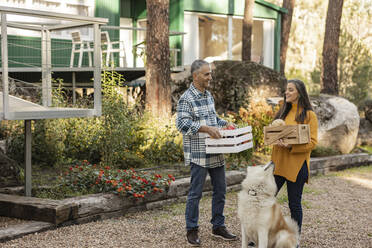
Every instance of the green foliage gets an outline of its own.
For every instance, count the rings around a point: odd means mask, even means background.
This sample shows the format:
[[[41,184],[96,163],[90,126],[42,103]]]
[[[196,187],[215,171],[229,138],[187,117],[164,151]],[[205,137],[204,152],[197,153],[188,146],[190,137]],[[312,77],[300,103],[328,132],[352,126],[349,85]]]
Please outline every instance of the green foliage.
[[[99,119],[101,128],[99,130],[98,138],[97,138],[101,155],[101,160],[104,164],[108,164],[112,165],[119,164],[124,167],[123,163],[133,160],[133,154],[140,146],[144,141],[144,137],[140,135],[140,116],[134,108],[130,108],[123,98],[118,89],[123,83],[121,75],[114,71],[105,71],[102,76],[103,80],[102,87],[103,98],[102,113],[102,117]]]
[[[138,199],[154,193],[160,193],[168,188],[168,187],[175,178],[170,174],[165,178],[159,174],[136,171],[134,169],[124,170],[119,170],[108,167],[110,166],[99,167],[93,163],[93,165],[86,161],[84,161],[80,164],[69,168],[59,179],[59,188],[63,188],[68,192],[87,192],[91,193],[110,192],[120,194]]]
[[[338,151],[330,147],[326,147],[320,146],[319,145],[314,148],[311,153],[311,157],[323,157],[337,155],[339,155],[342,154]]]
[[[43,120],[34,121],[32,125],[33,139],[32,147],[33,163],[38,164],[45,164],[51,166],[72,161],[80,161],[86,159],[94,163],[101,163],[124,169],[156,165],[163,163],[181,162],[183,158],[182,139],[175,127],[174,120],[157,120],[139,111],[137,106],[129,106],[118,88],[126,90],[122,76],[114,71],[104,71],[102,75],[102,116],[91,118],[78,118]],[[24,138],[23,123],[18,121],[9,122],[2,124],[2,135],[9,137],[9,144],[8,149],[12,158],[21,163],[24,159]],[[60,86],[53,91],[53,105],[62,107],[67,106],[67,100],[60,82]],[[78,107],[87,107],[85,98]]]
[[[175,121],[176,115],[169,119],[164,119],[156,118],[148,114],[143,116],[141,127],[142,131],[142,136],[147,138],[146,139],[141,149],[146,160],[151,162],[156,165],[160,165],[162,163],[166,163],[170,161],[175,162],[183,162],[183,154],[182,137],[181,133],[177,130],[175,125]]]
[[[238,153],[234,153],[226,155],[227,162],[228,168],[238,168],[242,167],[243,163],[246,165],[251,165],[254,152],[263,154],[267,154],[271,153],[271,148],[264,145],[264,135],[263,131],[264,127],[268,125],[273,121],[274,115],[274,111],[272,106],[268,105],[266,101],[263,97],[255,96],[257,97],[252,97],[248,104],[247,109],[241,107],[238,113],[229,112],[229,114],[226,119],[234,123],[239,127],[250,126],[252,127],[253,143],[253,149],[249,149]]]
[[[370,85],[372,85],[372,66],[370,62],[372,59],[372,55],[365,45],[353,37],[350,33],[343,31],[340,38],[339,63],[339,82],[340,94],[354,103],[358,106],[367,98]]]
[[[33,132],[31,147],[32,145],[32,161],[39,164],[44,165],[52,165],[61,161],[63,157],[64,144],[61,142],[63,139],[63,133],[58,133],[59,129],[55,129],[55,121],[45,120],[37,120],[32,123],[32,134]],[[24,127],[21,123],[23,122],[18,122],[17,121],[18,125],[13,126],[14,128],[10,137],[9,138],[9,143],[7,151],[9,156],[15,160],[20,163],[24,163]]]

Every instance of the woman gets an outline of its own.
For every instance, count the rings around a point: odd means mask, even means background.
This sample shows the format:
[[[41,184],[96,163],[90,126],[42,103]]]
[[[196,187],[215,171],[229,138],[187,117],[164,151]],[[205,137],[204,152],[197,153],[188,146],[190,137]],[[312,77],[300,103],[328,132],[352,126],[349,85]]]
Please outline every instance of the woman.
[[[310,129],[311,139],[308,144],[296,144],[292,145],[284,144],[282,140],[279,140],[279,144],[273,146],[272,159],[275,165],[274,175],[277,186],[279,192],[284,183],[287,183],[287,189],[289,205],[291,216],[297,223],[301,233],[302,217],[302,209],[301,200],[305,182],[308,182],[309,175],[310,157],[311,150],[317,145],[317,135],[318,123],[316,115],[313,110],[304,84],[302,81],[295,79],[288,81],[284,97],[284,102],[277,114],[276,113],[275,119],[280,119],[284,120],[286,125],[309,124]]]

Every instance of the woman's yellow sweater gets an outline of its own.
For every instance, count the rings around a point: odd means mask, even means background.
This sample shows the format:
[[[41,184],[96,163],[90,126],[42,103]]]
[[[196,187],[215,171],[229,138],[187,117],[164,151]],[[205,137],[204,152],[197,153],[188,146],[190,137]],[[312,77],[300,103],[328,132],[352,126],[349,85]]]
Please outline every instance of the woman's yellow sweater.
[[[303,124],[309,124],[311,140],[308,144],[295,144],[290,148],[286,148],[275,145],[273,147],[272,157],[271,158],[275,165],[274,175],[285,177],[289,181],[295,182],[298,174],[305,160],[307,161],[307,165],[309,174],[310,176],[310,154],[312,149],[314,149],[317,143],[318,129],[318,123],[316,115],[313,111],[307,111],[307,115]],[[298,124],[295,119],[296,114],[297,110],[297,104],[292,104],[292,107],[290,111],[287,115],[284,121],[285,121],[286,125],[294,125]]]

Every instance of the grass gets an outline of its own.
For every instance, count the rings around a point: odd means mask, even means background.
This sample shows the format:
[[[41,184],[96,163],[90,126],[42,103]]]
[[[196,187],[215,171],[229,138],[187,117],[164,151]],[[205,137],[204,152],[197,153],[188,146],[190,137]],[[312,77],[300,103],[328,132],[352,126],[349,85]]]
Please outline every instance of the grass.
[[[339,171],[332,173],[334,176],[342,177],[354,175],[359,174],[368,174],[372,173],[372,166],[370,165],[366,165],[364,166],[356,167],[348,169],[341,171]]]
[[[370,154],[372,154],[372,146],[361,146],[361,148],[365,150]]]

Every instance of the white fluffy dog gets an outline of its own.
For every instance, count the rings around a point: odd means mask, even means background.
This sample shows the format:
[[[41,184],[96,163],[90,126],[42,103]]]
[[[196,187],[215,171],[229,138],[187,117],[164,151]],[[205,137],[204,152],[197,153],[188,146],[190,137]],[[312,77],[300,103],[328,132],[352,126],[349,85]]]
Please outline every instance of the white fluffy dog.
[[[242,238],[242,247],[247,248],[250,242],[254,242],[257,248],[295,248],[298,243],[299,236],[298,227],[295,221],[288,217],[284,217],[281,210],[281,206],[277,203],[275,197],[277,189],[273,173],[273,164],[265,166],[247,167],[247,175],[242,184],[242,189],[238,196],[238,216],[241,222]]]

